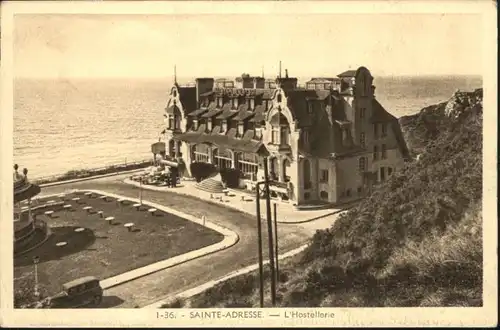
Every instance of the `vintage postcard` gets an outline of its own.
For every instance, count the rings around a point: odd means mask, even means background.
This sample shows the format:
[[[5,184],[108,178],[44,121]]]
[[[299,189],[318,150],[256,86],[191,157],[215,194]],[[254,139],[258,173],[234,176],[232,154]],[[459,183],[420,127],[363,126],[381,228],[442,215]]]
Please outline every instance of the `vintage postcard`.
[[[1,296],[1,326],[140,326],[144,327],[217,326],[235,327],[352,326],[494,326],[497,322],[497,223],[496,194],[497,52],[496,7],[493,1],[250,1],[2,2],[1,13]]]

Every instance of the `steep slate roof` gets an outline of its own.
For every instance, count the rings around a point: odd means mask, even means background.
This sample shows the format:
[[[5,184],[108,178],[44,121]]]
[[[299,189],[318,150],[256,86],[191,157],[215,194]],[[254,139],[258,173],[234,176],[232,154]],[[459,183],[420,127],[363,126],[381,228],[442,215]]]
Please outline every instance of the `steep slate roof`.
[[[203,118],[210,118],[215,116],[221,113],[223,111],[220,109],[212,109],[210,110],[206,113],[201,116]]]
[[[185,113],[189,113],[192,111],[196,110],[197,106],[196,93],[196,87],[177,87],[178,92],[179,94],[179,98],[182,105]]]
[[[305,83],[327,83],[336,81],[340,81],[340,79],[336,77],[314,77]]]
[[[238,113],[233,119],[235,120],[239,120],[242,121],[248,119],[253,116],[255,115],[255,113],[251,111],[248,111],[244,110],[239,112]]]
[[[338,75],[337,77],[344,78],[350,78],[355,77],[356,73],[357,70],[348,70]]]
[[[248,121],[253,122],[258,122],[265,121],[265,111],[266,113],[265,106],[263,105],[257,105],[254,110],[255,115]]]
[[[371,120],[374,123],[383,123],[381,122],[389,123],[392,130],[395,136],[400,151],[405,159],[409,159],[410,157],[409,150],[404,139],[398,119],[394,116],[385,110],[381,104],[375,99],[373,99],[372,104],[373,114]]]
[[[218,119],[228,119],[237,114],[239,112],[236,110],[226,109],[215,118]]]

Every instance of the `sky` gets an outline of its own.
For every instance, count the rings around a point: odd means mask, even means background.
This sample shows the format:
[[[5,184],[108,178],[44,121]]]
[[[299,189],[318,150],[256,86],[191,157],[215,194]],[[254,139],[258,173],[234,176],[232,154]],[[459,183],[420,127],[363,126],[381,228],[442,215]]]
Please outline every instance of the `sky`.
[[[273,15],[251,14],[161,15],[100,15],[22,14],[14,18],[14,76],[26,78],[172,78],[175,64],[178,77],[237,76],[244,72],[260,75],[263,69],[266,77],[276,77],[281,59],[283,71],[287,68],[291,76],[334,76],[345,70],[365,66],[375,75],[469,75],[481,74],[482,25],[480,15],[448,14],[335,14]]]

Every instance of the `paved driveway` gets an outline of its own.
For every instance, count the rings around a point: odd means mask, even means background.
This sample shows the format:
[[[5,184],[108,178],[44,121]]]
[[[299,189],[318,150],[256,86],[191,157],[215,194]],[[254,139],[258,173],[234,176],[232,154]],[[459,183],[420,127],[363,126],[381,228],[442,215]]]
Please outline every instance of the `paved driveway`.
[[[101,307],[117,307],[128,308],[136,306],[145,306],[166,297],[200,285],[208,281],[217,279],[231,272],[258,262],[257,253],[257,226],[255,218],[247,214],[215,204],[210,203],[188,196],[167,192],[162,192],[143,190],[143,199],[164,205],[185,213],[200,217],[204,213],[209,220],[234,231],[239,234],[240,240],[236,245],[225,250],[190,261],[172,268],[163,270],[115,287],[105,291],[105,297]],[[280,224],[278,228],[280,253],[296,248],[304,244],[317,229],[329,227],[337,217],[335,215],[308,223],[300,224]],[[42,195],[60,193],[70,189],[97,189],[129,197],[137,198],[139,193],[138,188],[123,183],[124,175],[42,188]],[[267,240],[267,226],[263,222],[263,240]],[[267,256],[267,245],[264,245],[264,252]]]

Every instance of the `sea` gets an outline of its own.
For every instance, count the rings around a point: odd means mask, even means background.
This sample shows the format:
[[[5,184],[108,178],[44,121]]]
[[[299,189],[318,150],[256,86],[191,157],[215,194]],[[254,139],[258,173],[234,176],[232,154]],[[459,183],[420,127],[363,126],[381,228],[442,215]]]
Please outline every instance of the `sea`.
[[[158,140],[160,133],[164,127],[163,115],[169,91],[174,81],[167,79],[85,79],[35,80],[22,78],[14,80],[14,131],[13,135],[14,149],[14,160],[21,168],[28,167],[31,179],[60,174],[73,170],[102,167],[107,165],[151,159],[150,145]],[[419,77],[379,77],[374,80],[376,87],[376,97],[387,110],[397,117],[418,113],[423,107],[448,100],[457,89],[467,91],[482,87],[482,80],[480,76],[437,76]],[[179,79],[180,84],[194,81],[194,79]],[[307,81],[299,78],[299,83]]]

